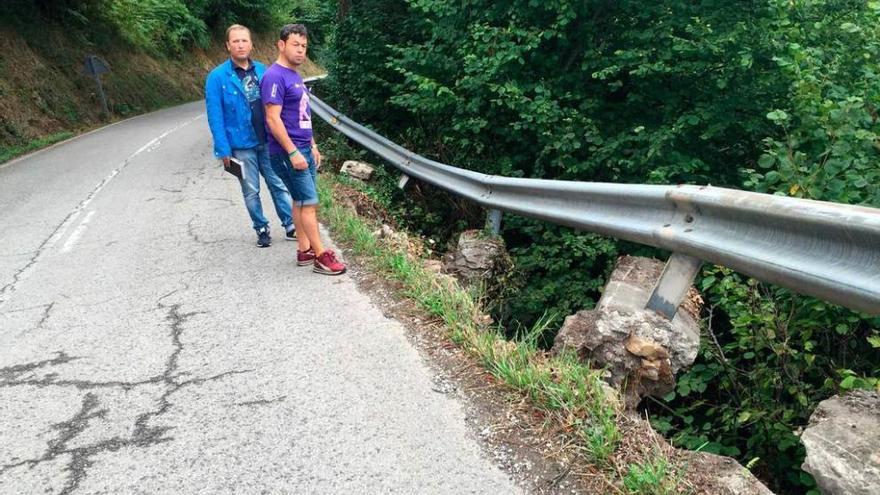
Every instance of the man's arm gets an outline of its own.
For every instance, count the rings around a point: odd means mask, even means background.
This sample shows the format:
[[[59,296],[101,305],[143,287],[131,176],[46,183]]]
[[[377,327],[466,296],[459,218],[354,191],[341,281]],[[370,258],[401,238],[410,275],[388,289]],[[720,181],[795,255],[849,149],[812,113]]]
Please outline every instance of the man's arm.
[[[222,160],[225,167],[229,165],[228,159],[231,155],[231,149],[226,134],[226,129],[222,105],[222,88],[218,77],[209,74],[205,86],[206,107],[209,126],[212,134],[214,145],[214,153],[215,157]]]
[[[270,131],[275,139],[288,155],[294,168],[298,170],[304,170],[308,168],[308,164],[302,154],[297,152],[297,149],[289,136],[281,118],[282,105],[270,104],[265,104],[266,121]]]

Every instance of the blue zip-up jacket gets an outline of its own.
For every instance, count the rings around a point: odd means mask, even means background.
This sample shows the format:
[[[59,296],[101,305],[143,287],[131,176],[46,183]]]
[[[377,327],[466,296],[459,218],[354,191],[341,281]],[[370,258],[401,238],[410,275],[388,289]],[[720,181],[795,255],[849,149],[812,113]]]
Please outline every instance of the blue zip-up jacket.
[[[248,149],[260,145],[252,124],[252,114],[250,106],[244,94],[244,90],[240,80],[234,70],[232,60],[228,59],[210,72],[206,79],[205,92],[208,122],[213,137],[215,157],[220,158],[232,155],[232,149]],[[265,66],[259,62],[253,61],[257,77],[261,80],[265,71]]]

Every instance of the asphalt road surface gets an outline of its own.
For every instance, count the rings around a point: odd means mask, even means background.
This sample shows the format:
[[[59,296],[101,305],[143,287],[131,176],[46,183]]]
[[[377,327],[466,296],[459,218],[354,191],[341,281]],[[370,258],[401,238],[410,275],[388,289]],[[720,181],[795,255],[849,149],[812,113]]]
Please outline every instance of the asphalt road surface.
[[[193,103],[125,121],[0,167],[0,493],[76,493],[518,493],[510,478],[484,456],[476,439],[468,432],[462,407],[450,397],[432,391],[432,374],[395,321],[385,318],[348,276],[328,277],[294,266],[295,243],[286,241],[264,186],[262,193],[266,215],[272,222],[274,243],[269,249],[257,249],[238,185],[214,160],[202,103]]]

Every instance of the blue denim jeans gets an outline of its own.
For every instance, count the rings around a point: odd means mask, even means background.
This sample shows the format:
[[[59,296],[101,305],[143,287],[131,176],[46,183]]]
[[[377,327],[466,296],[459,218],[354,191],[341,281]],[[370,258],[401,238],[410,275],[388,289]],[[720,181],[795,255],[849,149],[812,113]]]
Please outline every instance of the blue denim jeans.
[[[297,148],[308,164],[308,168],[303,170],[294,169],[288,154],[272,154],[271,163],[276,173],[282,180],[290,193],[294,205],[299,207],[319,204],[317,188],[317,169],[311,148]]]
[[[260,175],[262,174],[272,197],[275,209],[283,227],[288,230],[293,223],[291,212],[291,196],[283,182],[274,171],[270,163],[267,145],[261,145],[254,148],[233,150],[233,156],[243,162],[242,172],[243,178],[241,184],[244,201],[256,231],[270,224],[264,215],[259,195],[260,187]]]

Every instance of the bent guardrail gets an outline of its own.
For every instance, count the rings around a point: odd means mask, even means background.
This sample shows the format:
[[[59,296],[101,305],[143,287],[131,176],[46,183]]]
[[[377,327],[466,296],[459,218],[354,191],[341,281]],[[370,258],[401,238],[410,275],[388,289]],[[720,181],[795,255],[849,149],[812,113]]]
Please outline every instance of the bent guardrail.
[[[503,211],[669,250],[673,253],[648,305],[671,319],[703,261],[725,266],[752,277],[869,314],[880,314],[880,209],[792,198],[706,186],[681,185],[671,186],[578,182],[502,177],[465,170],[427,159],[408,150],[344,116],[313,95],[312,110],[334,128],[398,168],[404,175],[415,177],[493,210]]]

